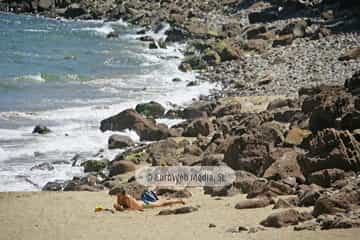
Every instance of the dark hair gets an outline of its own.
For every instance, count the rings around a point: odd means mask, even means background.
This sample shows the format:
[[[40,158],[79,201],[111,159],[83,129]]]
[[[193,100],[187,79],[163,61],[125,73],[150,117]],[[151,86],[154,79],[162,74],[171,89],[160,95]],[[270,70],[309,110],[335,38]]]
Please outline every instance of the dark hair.
[[[126,189],[123,187],[119,187],[118,191],[118,195],[119,194],[125,195],[126,193]]]

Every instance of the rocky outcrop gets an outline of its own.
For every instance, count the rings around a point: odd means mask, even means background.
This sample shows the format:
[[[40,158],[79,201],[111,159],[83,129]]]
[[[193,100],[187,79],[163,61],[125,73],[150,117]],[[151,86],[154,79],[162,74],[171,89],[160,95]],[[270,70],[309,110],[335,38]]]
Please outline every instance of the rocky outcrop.
[[[101,125],[100,127],[101,131],[105,131],[109,130],[114,131],[122,131],[126,129],[130,129],[135,131],[140,137],[140,140],[147,141],[154,141],[166,138],[171,135],[169,131],[166,127],[162,125],[158,125],[151,120],[145,118],[135,111],[131,109],[128,109],[116,115],[101,121]]]
[[[84,167],[84,172],[99,172],[107,167],[108,163],[108,161],[106,160],[89,160],[84,162],[80,165]]]
[[[325,129],[315,134],[309,139],[307,148],[310,152],[299,158],[299,163],[305,175],[321,170],[335,168],[347,171],[360,171],[360,144],[349,131],[340,131],[333,129]]]
[[[252,173],[256,175],[261,176],[265,171],[274,161],[270,156],[270,148],[269,143],[265,142],[259,137],[252,134],[245,134],[241,136],[233,138],[224,156],[224,162],[228,164],[232,168],[236,170],[244,170]]]
[[[34,134],[47,134],[51,132],[51,130],[47,127],[42,125],[38,125],[36,126],[35,126],[32,132]]]
[[[302,107],[303,113],[310,113],[310,117],[309,126],[310,130],[315,132],[327,128],[333,128],[337,127],[337,119],[350,110],[353,103],[353,98],[351,94],[345,91],[343,87],[329,86],[323,86],[313,90],[317,93],[304,99]]]
[[[87,13],[87,11],[84,7],[77,3],[72,3],[74,4],[69,5],[64,12],[63,15],[66,18],[74,18],[79,17]]]
[[[200,118],[202,119],[197,119],[193,121],[184,129],[183,136],[188,137],[196,137],[200,135],[201,136],[208,136],[213,130],[213,125],[209,119],[205,118]]]
[[[295,177],[298,183],[305,183],[305,178],[298,163],[297,159],[299,155],[299,152],[297,152],[293,149],[289,148],[277,148],[270,153],[270,157],[273,159],[273,163],[264,171],[263,177],[270,179],[275,180],[285,179],[289,177]]]
[[[105,190],[103,184],[102,186],[97,176],[91,174],[80,178],[79,177],[75,177],[71,180],[66,182],[64,186],[63,191],[86,191],[93,192]]]
[[[326,170],[322,170],[315,172],[311,173],[308,177],[308,182],[314,184],[327,188],[331,186],[332,184],[338,180],[341,180],[345,178],[345,173],[343,170],[337,169],[324,169]]]
[[[109,167],[109,175],[110,177],[121,174],[128,173],[126,172],[131,172],[136,170],[136,166],[133,162],[124,160],[119,160],[121,161],[116,161],[111,163]]]
[[[151,102],[138,104],[136,105],[135,110],[146,117],[156,118],[160,118],[164,116],[165,110],[165,108],[160,104],[156,102],[152,101]]]
[[[344,213],[348,211],[351,208],[349,203],[347,199],[342,199],[338,198],[335,196],[331,197],[323,197],[318,199],[315,204],[313,212],[314,217],[318,217],[320,215],[324,214],[328,214],[333,215],[337,213]]]
[[[285,227],[291,225],[296,225],[301,222],[313,218],[307,213],[301,213],[293,209],[283,211],[274,213],[270,215],[264,220],[260,223],[262,225],[266,227],[271,227],[278,228]]]
[[[126,193],[132,196],[137,200],[141,200],[142,199],[142,195],[147,188],[144,186],[139,184],[135,181],[131,181],[133,182],[122,183],[115,186],[110,189],[109,194],[110,195],[115,195],[118,193],[123,189],[127,192]]]

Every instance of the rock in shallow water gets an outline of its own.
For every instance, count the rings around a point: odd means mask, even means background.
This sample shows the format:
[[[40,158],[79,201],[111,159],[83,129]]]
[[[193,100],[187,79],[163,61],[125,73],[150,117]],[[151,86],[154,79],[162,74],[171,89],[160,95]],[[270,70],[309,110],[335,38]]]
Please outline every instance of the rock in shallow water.
[[[172,135],[167,127],[159,124],[158,125],[153,121],[149,119],[144,118],[138,113],[132,109],[127,109],[114,116],[113,116],[101,121],[100,130],[104,132],[108,130],[115,131],[122,131],[126,129],[130,129],[135,131],[140,137],[140,140],[145,141],[155,141],[167,138]]]
[[[159,103],[152,101],[151,102],[138,104],[136,105],[135,110],[139,113],[147,117],[158,118],[159,118],[163,117],[165,112],[165,108]]]
[[[107,166],[109,161],[105,160],[89,160],[84,162],[80,165],[84,167],[84,172],[98,172],[106,168]]]
[[[47,134],[51,132],[51,130],[47,127],[42,125],[38,125],[36,126],[35,126],[32,132],[34,134]]]
[[[44,170],[50,171],[54,170],[54,166],[51,166],[53,165],[47,162],[46,162],[44,163],[43,163],[36,165],[30,168],[32,169],[29,170],[33,171],[35,170],[39,170],[46,171]]]

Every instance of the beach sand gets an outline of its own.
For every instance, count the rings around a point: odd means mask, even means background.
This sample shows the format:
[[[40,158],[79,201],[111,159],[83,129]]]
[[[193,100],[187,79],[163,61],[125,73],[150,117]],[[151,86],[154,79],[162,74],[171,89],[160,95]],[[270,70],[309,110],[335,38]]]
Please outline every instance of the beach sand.
[[[104,192],[91,193],[87,192],[44,192],[22,193],[0,193],[0,240],[35,239],[41,240],[74,239],[98,240],[103,239],[188,239],[264,239],[270,240],[274,239],[289,239],[294,240],[301,239],[312,240],[325,239],[329,240],[338,239],[357,239],[360,234],[360,229],[355,229],[320,231],[307,231],[295,232],[292,227],[277,229],[269,229],[250,234],[246,232],[238,233],[230,233],[225,231],[231,227],[240,226],[251,227],[255,226],[273,211],[271,206],[266,208],[242,210],[235,210],[234,206],[238,200],[243,199],[246,195],[239,195],[218,200],[202,194],[201,190],[192,190],[194,194],[192,198],[187,200],[187,205],[200,206],[199,211],[182,215],[158,216],[159,209],[148,209],[143,212],[134,211],[113,213],[107,212],[94,213],[94,208],[98,205],[111,208],[115,198]],[[209,228],[210,223],[216,224],[216,228]]]

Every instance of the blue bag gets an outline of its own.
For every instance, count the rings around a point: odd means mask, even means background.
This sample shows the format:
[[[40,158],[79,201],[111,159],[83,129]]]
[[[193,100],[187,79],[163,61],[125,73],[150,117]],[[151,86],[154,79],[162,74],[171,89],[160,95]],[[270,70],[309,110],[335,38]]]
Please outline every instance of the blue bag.
[[[157,202],[155,201],[159,200],[156,194],[152,191],[145,190],[142,195],[142,201],[146,204],[152,202]]]

